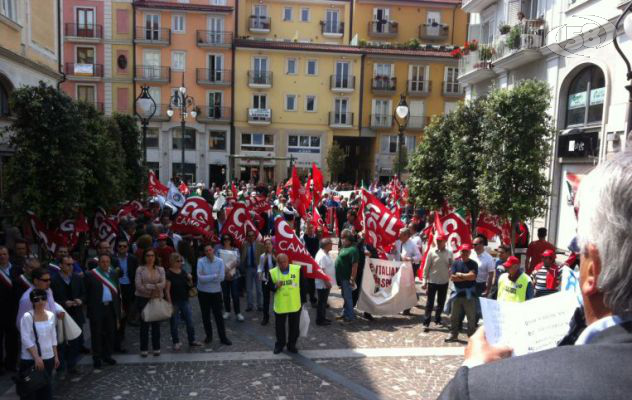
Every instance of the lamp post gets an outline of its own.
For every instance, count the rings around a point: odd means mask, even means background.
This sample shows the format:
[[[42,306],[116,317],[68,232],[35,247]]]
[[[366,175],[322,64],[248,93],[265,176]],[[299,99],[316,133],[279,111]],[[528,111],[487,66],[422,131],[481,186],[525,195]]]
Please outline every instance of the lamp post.
[[[409,119],[409,108],[406,102],[406,98],[403,93],[400,97],[400,101],[395,110],[395,120],[399,128],[398,143],[398,165],[397,177],[399,181],[401,175],[401,171],[403,167],[403,150],[404,130],[406,129]]]
[[[149,93],[149,86],[145,85],[141,87],[141,92],[135,101],[135,112],[141,121],[142,129],[143,166],[146,165],[147,158],[146,147],[147,127],[151,119],[154,115],[157,109],[157,106],[155,101]]]
[[[187,90],[184,84],[184,71],[182,77],[182,86],[175,90],[173,95],[171,96],[167,112],[168,117],[172,117],[174,114],[174,107],[180,110],[181,134],[181,164],[180,168],[181,178],[184,182],[185,145],[185,140],[186,118],[189,113],[195,119],[197,115],[197,108],[193,97],[187,95]]]
[[[627,123],[626,132],[625,130],[626,139],[632,143],[632,68],[630,62],[621,49],[618,42],[617,31],[622,21],[623,23],[624,31],[629,40],[632,40],[632,2],[630,2],[615,23],[614,35],[614,39],[613,41],[615,48],[625,63],[626,64],[628,85],[625,86],[629,93],[628,100]]]

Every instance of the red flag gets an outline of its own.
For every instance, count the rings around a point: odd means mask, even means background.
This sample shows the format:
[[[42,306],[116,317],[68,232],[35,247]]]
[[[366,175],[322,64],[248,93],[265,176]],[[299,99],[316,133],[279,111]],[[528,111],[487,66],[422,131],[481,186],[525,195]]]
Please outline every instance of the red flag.
[[[169,190],[168,187],[161,183],[157,176],[153,170],[149,170],[148,183],[148,192],[150,196],[166,196]]]
[[[304,189],[304,199],[305,207],[308,208],[312,203],[312,197],[310,188],[312,180],[310,177],[306,183]]]
[[[64,244],[72,248],[77,244],[79,237],[80,233],[89,232],[90,228],[83,213],[79,213],[75,219],[70,219],[64,220],[56,230],[55,235],[62,239]]]
[[[476,227],[477,232],[482,234],[486,236],[489,241],[495,236],[502,236],[502,227],[499,217],[490,215],[485,213],[481,213],[477,222]]]
[[[236,202],[234,205],[221,229],[220,236],[227,234],[232,237],[237,247],[240,247],[245,241],[248,230],[258,231],[252,220],[246,205],[240,202]]]
[[[181,182],[181,183],[178,187],[178,189],[182,195],[187,196],[190,194],[190,191],[186,183],[185,182]]]
[[[248,209],[258,214],[260,214],[271,210],[271,206],[270,204],[265,196],[252,196],[247,199],[245,203]]]
[[[297,173],[296,166],[293,166],[292,170],[291,183],[290,197],[292,201],[293,202],[294,202],[298,199],[300,195],[300,191],[301,187],[300,180]]]
[[[277,186],[276,193],[275,193],[277,198],[281,195],[282,191],[282,187],[281,184],[277,184]]]
[[[470,226],[465,218],[459,210],[457,210],[441,218],[441,226],[444,232],[448,237],[447,241],[454,253],[457,253],[459,247],[463,244],[467,243],[471,244],[472,240]]]
[[[305,218],[307,214],[308,201],[306,196],[305,189],[301,184],[298,176],[297,171],[295,166],[293,166],[292,173],[290,195],[291,202],[302,218]]]
[[[399,234],[399,230],[405,227],[404,223],[389,211],[378,199],[365,189],[363,187],[362,192],[362,214],[364,219],[365,239],[369,244],[377,249],[381,249],[385,252],[388,253],[392,244],[398,239]]]
[[[238,192],[236,187],[234,183],[235,182],[231,182],[231,191],[234,199],[237,199],[238,195]]]
[[[427,242],[425,243],[425,247],[420,263],[420,267],[418,270],[418,277],[423,280],[423,271],[425,267],[425,263],[427,259],[430,250],[433,244],[434,236],[437,234],[435,226],[431,225],[424,230],[424,234],[425,234],[427,238]]]
[[[399,205],[399,202],[395,202],[394,209],[394,214],[397,219],[401,219],[401,209]]]
[[[143,205],[138,200],[134,200],[123,204],[117,213],[117,219],[119,222],[126,217],[130,216],[135,218],[139,216],[143,213],[144,209]]]
[[[314,196],[313,194],[315,204],[318,204],[322,195],[323,187],[324,189],[323,182],[323,178],[322,173],[314,162],[312,165],[312,170],[313,190]]]
[[[320,267],[311,256],[292,229],[283,218],[278,217],[275,221],[275,252],[277,256],[280,254],[286,254],[292,264],[301,265],[304,276],[308,278],[319,279],[330,281],[330,277],[322,271]]]
[[[315,206],[313,209],[312,216],[312,220],[313,224],[316,229],[321,228],[323,232],[323,237],[327,237],[326,238],[330,237],[330,234],[326,224],[324,223],[322,218],[317,208]]]
[[[33,213],[29,211],[30,222],[32,230],[35,236],[39,238],[46,247],[49,252],[54,253],[58,246],[63,246],[67,245],[65,238],[60,235],[54,231],[49,230],[45,224]]]
[[[441,220],[438,212],[436,210],[435,213],[435,217],[434,224],[434,228],[437,233],[438,237],[439,236],[445,235],[445,232],[441,223]]]
[[[212,236],[213,232],[214,222],[211,208],[208,203],[204,198],[197,196],[190,196],[185,202],[175,219],[172,225],[172,230],[177,233],[204,236],[208,238]]]
[[[115,218],[108,216],[106,211],[102,208],[99,208],[95,214],[93,225],[93,241],[95,244],[99,241],[107,241],[112,246],[115,240],[118,233],[118,225]]]

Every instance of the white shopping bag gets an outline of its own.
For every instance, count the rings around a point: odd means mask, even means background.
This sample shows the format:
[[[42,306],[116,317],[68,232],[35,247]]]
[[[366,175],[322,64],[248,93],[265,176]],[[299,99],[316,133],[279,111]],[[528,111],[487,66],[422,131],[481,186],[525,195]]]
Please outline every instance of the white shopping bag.
[[[300,316],[299,331],[299,336],[302,337],[307,337],[309,328],[310,320],[309,314],[306,307],[304,306],[303,305]]]
[[[56,323],[58,342],[59,344],[76,339],[81,334],[82,330],[68,313],[65,313],[64,319],[57,319]]]

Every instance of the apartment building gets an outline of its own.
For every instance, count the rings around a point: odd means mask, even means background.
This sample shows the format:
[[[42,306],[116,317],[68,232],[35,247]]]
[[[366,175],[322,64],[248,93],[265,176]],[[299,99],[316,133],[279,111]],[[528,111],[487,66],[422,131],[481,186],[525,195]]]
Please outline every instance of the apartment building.
[[[154,116],[151,120],[147,142],[147,158],[149,167],[159,172],[162,180],[181,174],[181,168],[190,182],[224,183],[230,172],[229,157],[231,142],[233,60],[234,4],[232,0],[153,1],[135,0],[134,29],[135,58],[134,79],[138,94],[142,85],[148,85],[150,94],[158,105]],[[186,95],[193,97],[193,105],[184,117],[186,128],[183,136],[181,126],[182,116],[172,97],[179,87],[186,87]]]
[[[469,38],[479,40],[479,48],[460,59],[458,80],[464,85],[467,98],[483,96],[493,87],[511,87],[523,79],[537,79],[549,82],[551,89],[550,114],[557,133],[553,141],[550,165],[546,173],[551,182],[551,197],[545,218],[534,222],[534,226],[546,226],[549,230],[549,240],[561,248],[566,248],[575,235],[576,229],[571,190],[573,179],[588,173],[594,166],[614,153],[625,149],[628,93],[625,88],[627,84],[625,65],[612,44],[614,35],[618,35],[622,50],[627,54],[632,54],[632,45],[622,32],[614,32],[614,24],[628,1],[582,0],[523,0],[519,1],[465,0],[462,9],[470,14]]]

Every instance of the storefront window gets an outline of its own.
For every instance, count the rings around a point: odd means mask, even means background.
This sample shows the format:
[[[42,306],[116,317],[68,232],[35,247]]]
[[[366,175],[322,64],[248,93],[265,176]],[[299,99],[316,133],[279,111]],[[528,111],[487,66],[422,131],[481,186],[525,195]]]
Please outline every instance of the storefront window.
[[[595,66],[591,66],[584,69],[574,78],[569,87],[568,93],[566,113],[566,126],[580,126],[598,124],[602,121],[604,100],[605,98],[605,80],[604,75],[601,69]]]

